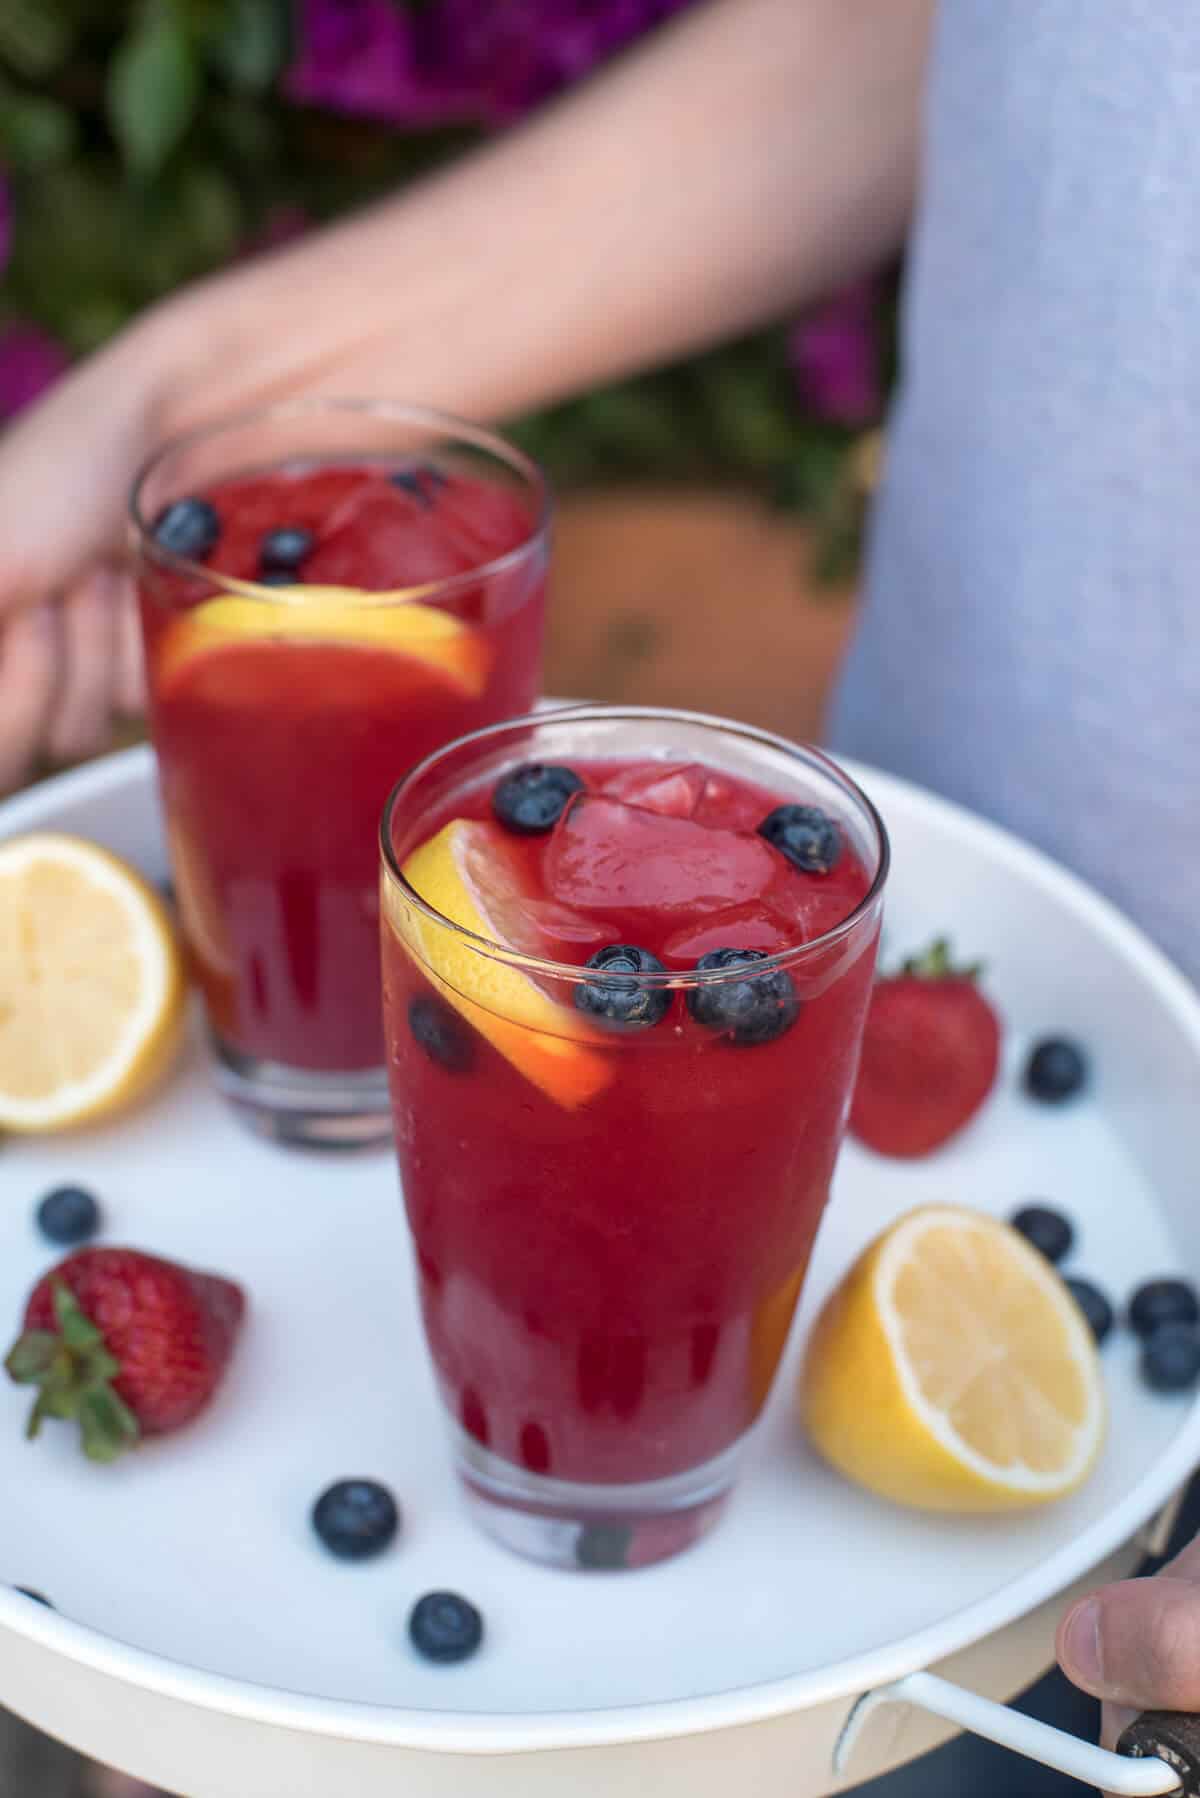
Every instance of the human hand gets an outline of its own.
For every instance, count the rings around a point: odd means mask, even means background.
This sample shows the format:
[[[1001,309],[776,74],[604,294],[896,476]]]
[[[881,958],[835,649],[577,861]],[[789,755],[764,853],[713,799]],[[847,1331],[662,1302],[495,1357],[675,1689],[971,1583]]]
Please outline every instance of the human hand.
[[[64,764],[102,750],[111,739],[114,720],[139,714],[144,704],[141,649],[132,583],[120,569],[100,566],[80,578],[60,599],[50,599],[13,611],[0,625],[0,794],[20,785],[39,756]]]
[[[21,783],[40,756],[59,761],[75,759],[105,746],[115,717],[139,712],[142,704],[141,654],[131,583],[122,566],[127,497],[134,473],[157,437],[169,364],[159,323],[151,317],[75,370],[9,427],[0,440],[0,794]]]
[[[1058,1630],[1057,1655],[1064,1672],[1077,1686],[1102,1700],[1102,1745],[1113,1749],[1123,1731],[1142,1710],[1200,1711],[1200,1541],[1198,1537],[1152,1578],[1126,1580],[1104,1587],[1072,1607]]]

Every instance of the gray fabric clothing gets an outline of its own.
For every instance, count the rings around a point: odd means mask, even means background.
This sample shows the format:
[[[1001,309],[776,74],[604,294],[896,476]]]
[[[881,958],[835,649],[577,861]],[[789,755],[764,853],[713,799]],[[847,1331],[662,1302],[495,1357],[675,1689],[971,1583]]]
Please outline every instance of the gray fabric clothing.
[[[922,196],[910,253],[904,323],[904,378],[889,437],[889,463],[872,533],[867,602],[830,722],[832,743],[977,808],[1045,848],[1115,899],[1195,978],[1200,976],[1200,845],[1193,794],[1200,764],[1200,11],[1192,0],[943,0],[931,64]]]

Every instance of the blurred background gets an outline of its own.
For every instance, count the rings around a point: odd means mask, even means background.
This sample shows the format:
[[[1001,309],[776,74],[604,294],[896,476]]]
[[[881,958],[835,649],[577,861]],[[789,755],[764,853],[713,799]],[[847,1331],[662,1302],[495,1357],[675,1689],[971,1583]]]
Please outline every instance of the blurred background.
[[[0,420],[10,418],[147,304],[185,281],[288,240],[456,155],[579,80],[694,0],[0,0]],[[820,307],[765,334],[516,422],[516,434],[545,464],[562,497],[551,608],[546,687],[557,694],[699,705],[802,736],[816,734],[826,691],[850,623],[864,514],[881,458],[879,427],[894,369],[894,279],[831,295]],[[0,1798],[105,1798],[131,1789],[0,1714]],[[741,598],[754,592],[753,631]]]
[[[284,241],[415,177],[564,90],[695,0],[118,0],[0,0],[0,419],[12,415],[149,302],[190,279]],[[878,426],[892,374],[893,280],[832,295],[816,310],[757,337],[517,422],[520,439],[544,461],[563,498],[547,675],[550,691],[599,697],[692,702],[810,735],[846,629],[866,499],[878,464]],[[758,620],[752,638],[728,600],[752,588]],[[767,667],[757,645],[769,639],[775,650]]]

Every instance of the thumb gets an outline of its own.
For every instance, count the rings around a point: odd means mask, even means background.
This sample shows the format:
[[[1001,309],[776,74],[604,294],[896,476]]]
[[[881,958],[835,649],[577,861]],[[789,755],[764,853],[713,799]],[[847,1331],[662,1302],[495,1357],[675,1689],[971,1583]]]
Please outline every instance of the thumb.
[[[1058,1632],[1057,1655],[1064,1672],[1078,1687],[1113,1704],[1131,1708],[1200,1711],[1200,1585],[1178,1573],[1177,1566],[1153,1578],[1126,1580],[1101,1589],[1075,1606],[1064,1619]]]

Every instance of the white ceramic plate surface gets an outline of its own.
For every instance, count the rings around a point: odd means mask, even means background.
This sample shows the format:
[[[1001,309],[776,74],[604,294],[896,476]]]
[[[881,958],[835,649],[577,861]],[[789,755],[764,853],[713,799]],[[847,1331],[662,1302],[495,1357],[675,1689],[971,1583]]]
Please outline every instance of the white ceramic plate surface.
[[[847,1486],[812,1457],[794,1426],[785,1372],[743,1484],[722,1527],[690,1555],[635,1575],[586,1577],[536,1570],[476,1535],[456,1500],[416,1315],[406,1231],[389,1154],[335,1160],[275,1149],[244,1134],[210,1089],[199,1028],[186,1066],[162,1097],[131,1120],[75,1138],[0,1145],[0,1334],[14,1329],[26,1291],[51,1258],[32,1227],[33,1203],[51,1185],[79,1180],[103,1198],[108,1235],[235,1275],[252,1295],[252,1319],[220,1401],[194,1429],[108,1470],[88,1467],[61,1426],[30,1447],[21,1438],[27,1395],[0,1384],[0,1580],[38,1587],[55,1601],[53,1615],[0,1586],[0,1628],[95,1672],[227,1713],[321,1733],[435,1748],[541,1747],[679,1734],[800,1709],[931,1663],[1031,1610],[1128,1538],[1200,1461],[1200,1413],[1195,1402],[1151,1397],[1138,1385],[1133,1340],[1122,1332],[1105,1349],[1112,1417],[1109,1445],[1087,1489],[1063,1506],[1021,1518],[970,1520],[909,1516]],[[966,954],[983,956],[1009,1031],[1003,1086],[959,1143],[922,1163],[903,1166],[847,1148],[813,1265],[792,1356],[818,1302],[864,1241],[905,1207],[932,1198],[1003,1213],[1035,1196],[1063,1207],[1080,1228],[1072,1265],[1120,1299],[1144,1276],[1199,1269],[1200,1007],[1190,987],[1108,906],[1014,839],[890,777],[855,769],[886,817],[896,850],[884,951],[891,958],[948,931]],[[0,809],[0,835],[49,826],[95,836],[158,876],[166,873],[149,752],[136,749],[46,785]],[[403,1537],[382,1561],[351,1568],[327,1558],[309,1532],[309,1505],[328,1480],[364,1473],[389,1481],[404,1505]],[[414,1598],[435,1585],[467,1592],[487,1616],[485,1651],[453,1670],[424,1665],[408,1648],[404,1623]],[[1088,1098],[1058,1111],[1021,1097],[1014,1075],[1031,1038],[1055,1030],[1088,1044],[1097,1074]]]

